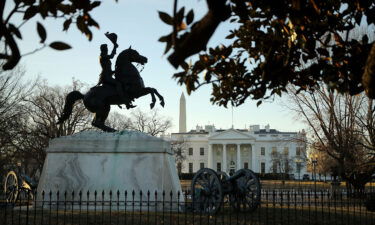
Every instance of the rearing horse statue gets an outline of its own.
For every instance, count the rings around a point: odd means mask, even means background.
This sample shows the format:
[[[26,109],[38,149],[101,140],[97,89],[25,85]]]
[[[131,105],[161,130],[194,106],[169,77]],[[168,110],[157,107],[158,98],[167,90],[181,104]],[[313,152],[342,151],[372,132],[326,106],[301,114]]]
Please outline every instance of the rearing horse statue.
[[[86,94],[83,94],[78,91],[71,91],[66,97],[65,105],[62,114],[59,118],[57,124],[61,124],[70,117],[75,101],[82,99],[85,106],[90,112],[95,113],[95,116],[92,122],[93,126],[107,132],[115,132],[116,130],[105,125],[105,121],[107,118],[110,111],[110,105],[117,105],[126,104],[118,94],[116,88],[107,84],[103,84],[105,85],[92,87]],[[149,87],[145,87],[143,80],[138,70],[132,63],[133,62],[139,63],[143,65],[147,62],[147,58],[141,55],[136,50],[129,48],[121,52],[117,58],[115,68],[115,79],[121,82],[125,93],[124,94],[128,96],[131,102],[135,99],[145,95],[150,94],[152,98],[152,101],[150,105],[151,109],[155,106],[156,101],[155,94],[159,99],[160,103],[164,108],[164,99],[155,88]]]

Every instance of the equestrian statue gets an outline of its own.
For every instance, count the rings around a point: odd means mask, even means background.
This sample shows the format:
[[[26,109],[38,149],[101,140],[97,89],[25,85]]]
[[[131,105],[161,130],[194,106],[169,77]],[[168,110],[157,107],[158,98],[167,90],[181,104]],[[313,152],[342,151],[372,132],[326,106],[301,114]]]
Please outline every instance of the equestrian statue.
[[[113,72],[111,60],[115,55],[118,46],[116,33],[106,33],[105,35],[114,45],[113,49],[110,55],[108,55],[108,48],[106,44],[101,45],[100,64],[102,68],[98,84],[90,89],[86,94],[83,94],[78,91],[71,91],[66,97],[65,105],[62,114],[59,118],[57,124],[61,124],[70,117],[75,102],[82,99],[86,109],[95,114],[92,125],[106,132],[115,132],[116,130],[105,125],[105,121],[107,118],[110,111],[110,105],[118,105],[121,109],[121,104],[125,104],[126,108],[128,109],[136,107],[132,103],[135,99],[148,94],[151,95],[152,101],[150,105],[151,109],[154,108],[156,101],[155,94],[159,99],[160,103],[164,108],[164,99],[155,88],[149,87],[145,87],[143,80],[137,68],[132,63],[134,62],[143,65],[147,62],[147,58],[141,55],[135,50],[130,47],[119,54],[116,60],[115,69]]]

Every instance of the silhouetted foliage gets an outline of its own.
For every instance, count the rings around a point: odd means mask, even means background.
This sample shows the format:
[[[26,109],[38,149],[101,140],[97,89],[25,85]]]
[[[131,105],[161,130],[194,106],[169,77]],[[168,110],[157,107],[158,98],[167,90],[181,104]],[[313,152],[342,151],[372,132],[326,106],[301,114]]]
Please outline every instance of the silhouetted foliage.
[[[4,45],[3,51],[0,54],[0,59],[7,60],[3,67],[4,70],[9,70],[14,68],[18,63],[21,57],[20,51],[16,40],[23,38],[21,30],[22,25],[31,20],[35,17],[39,16],[44,20],[51,18],[63,20],[62,30],[66,31],[70,28],[71,24],[75,24],[77,28],[91,40],[92,36],[91,27],[99,28],[99,24],[91,17],[90,12],[101,4],[101,1],[81,0],[70,0],[66,1],[60,0],[43,0],[39,1],[33,0],[18,0],[10,1],[2,0],[0,3],[0,41],[3,41]],[[34,52],[48,46],[56,50],[65,50],[71,48],[68,44],[60,41],[56,41],[46,44],[47,32],[42,23],[36,21],[36,30],[40,38],[40,47],[36,48]],[[20,13],[23,19],[19,24],[14,24],[11,18]],[[4,13],[6,4],[9,4],[10,11],[6,16]]]
[[[202,19],[194,23],[194,11],[186,13],[184,7],[177,10],[177,0],[175,0],[174,11],[172,16],[162,12],[158,13],[162,21],[173,27],[173,31],[158,40],[166,43],[166,53],[173,48],[172,54],[168,58],[171,64],[177,68],[181,66],[184,70],[173,75],[180,85],[184,84],[189,94],[205,84],[212,84],[212,102],[221,105],[227,106],[227,104],[242,105],[248,98],[258,100],[258,105],[265,99],[287,92],[286,85],[293,84],[298,92],[315,89],[322,80],[331,89],[355,95],[365,90],[369,98],[375,98],[375,44],[371,37],[374,33],[373,26],[375,22],[375,0],[335,0],[331,1],[321,0],[260,0],[256,1],[244,0],[206,0],[208,7],[208,12]],[[222,45],[206,50],[207,43],[219,24],[227,20],[233,24],[234,29],[229,32],[227,38],[233,41],[227,46]],[[358,37],[352,39],[352,34],[362,24],[367,23],[368,29]],[[198,60],[190,65],[185,62],[186,58],[199,52]]]

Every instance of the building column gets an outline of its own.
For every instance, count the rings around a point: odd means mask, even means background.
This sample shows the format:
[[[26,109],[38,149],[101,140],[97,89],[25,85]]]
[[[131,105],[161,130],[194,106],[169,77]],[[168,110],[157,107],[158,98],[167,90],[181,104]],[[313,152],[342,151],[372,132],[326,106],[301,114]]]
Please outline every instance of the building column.
[[[222,145],[223,149],[222,147],[223,151],[223,158],[222,167],[222,171],[227,173],[227,151],[226,144],[224,144]]]
[[[237,163],[237,170],[240,170],[242,168],[241,161],[241,155],[240,146],[242,145],[238,144],[236,145],[237,147],[237,161],[236,159]]]
[[[207,167],[211,169],[213,168],[213,155],[212,150],[213,152],[212,148],[212,144],[209,144],[208,147],[208,163]]]
[[[249,144],[249,153],[250,157],[249,161],[251,164],[249,167],[250,170],[255,171],[254,155],[253,149],[251,144]]]

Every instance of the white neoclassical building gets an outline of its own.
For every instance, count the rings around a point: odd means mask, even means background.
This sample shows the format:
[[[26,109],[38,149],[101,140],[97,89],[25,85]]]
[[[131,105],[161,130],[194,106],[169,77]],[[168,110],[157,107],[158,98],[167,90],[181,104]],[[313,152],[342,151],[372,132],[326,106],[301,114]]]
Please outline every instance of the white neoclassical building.
[[[278,152],[288,157],[289,166],[293,169],[289,172],[297,178],[302,176],[306,171],[304,160],[305,156],[305,147],[304,140],[306,135],[304,131],[300,132],[283,132],[273,129],[267,124],[262,130],[259,125],[253,125],[246,129],[216,129],[214,125],[198,126],[194,129],[186,132],[186,109],[184,96],[182,95],[180,101],[180,128],[178,133],[171,133],[172,142],[179,142],[185,153],[186,159],[178,166],[182,173],[193,173],[204,167],[212,168],[217,171],[223,171],[230,173],[242,168],[247,168],[259,173],[264,173],[279,172],[278,168],[271,156],[271,152]]]

